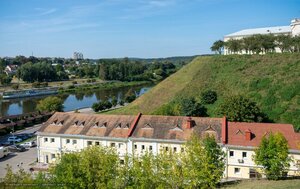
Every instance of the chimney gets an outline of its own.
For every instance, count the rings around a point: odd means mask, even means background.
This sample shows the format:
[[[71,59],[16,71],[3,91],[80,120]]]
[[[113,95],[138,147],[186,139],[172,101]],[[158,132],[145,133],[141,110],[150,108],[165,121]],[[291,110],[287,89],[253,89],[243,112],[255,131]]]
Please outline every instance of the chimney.
[[[228,128],[226,116],[225,115],[222,119],[222,123],[221,134],[222,142],[223,144],[227,144],[227,139],[228,135],[227,137],[228,133]]]
[[[251,141],[252,137],[252,135],[251,130],[247,129],[245,132],[245,137],[246,141]]]
[[[194,122],[191,117],[188,117],[186,125],[186,129],[190,129],[194,126]]]

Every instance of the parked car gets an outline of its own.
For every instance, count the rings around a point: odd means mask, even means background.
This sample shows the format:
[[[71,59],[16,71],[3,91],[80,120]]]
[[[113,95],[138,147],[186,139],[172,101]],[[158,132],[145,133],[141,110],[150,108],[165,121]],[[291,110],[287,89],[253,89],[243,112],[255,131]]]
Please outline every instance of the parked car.
[[[0,158],[5,157],[9,154],[9,151],[7,147],[0,147]]]
[[[19,145],[22,146],[26,148],[29,148],[37,146],[36,145],[36,141],[28,141],[30,142],[26,142]]]
[[[8,148],[10,152],[21,152],[26,151],[25,147],[18,145],[11,145],[13,146],[9,146]]]
[[[8,138],[7,141],[8,142],[21,142],[22,140],[22,139],[16,136],[12,136]]]

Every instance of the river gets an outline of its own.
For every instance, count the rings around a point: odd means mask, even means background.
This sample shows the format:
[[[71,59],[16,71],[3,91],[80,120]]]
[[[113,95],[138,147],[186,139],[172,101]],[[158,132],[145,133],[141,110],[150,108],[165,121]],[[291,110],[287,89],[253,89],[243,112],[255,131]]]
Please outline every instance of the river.
[[[97,89],[88,91],[76,92],[68,94],[59,94],[53,96],[58,96],[64,100],[64,111],[70,111],[78,109],[83,108],[91,107],[93,103],[97,102],[101,100],[105,100],[110,98],[114,96],[120,99],[127,92],[132,88],[135,92],[138,97],[143,94],[153,86],[147,85],[144,86],[126,87],[122,88],[106,90],[101,90]],[[11,115],[21,114],[36,111],[35,109],[39,100],[46,98],[48,96],[43,96],[41,97],[37,97],[25,98],[5,100],[0,100],[0,116]]]

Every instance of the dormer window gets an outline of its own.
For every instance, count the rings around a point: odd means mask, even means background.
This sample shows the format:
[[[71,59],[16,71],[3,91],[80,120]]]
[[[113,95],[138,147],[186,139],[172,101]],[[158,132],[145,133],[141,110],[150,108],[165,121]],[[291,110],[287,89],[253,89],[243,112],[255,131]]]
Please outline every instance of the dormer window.
[[[121,128],[121,123],[118,123],[116,126],[116,128]]]
[[[128,122],[124,127],[125,128],[130,128],[130,126]]]
[[[78,126],[82,126],[83,127],[85,123],[85,121],[81,122],[82,123]]]
[[[94,123],[93,127],[99,127],[99,122],[95,122],[97,123]]]
[[[101,126],[101,128],[106,128],[107,126],[107,122],[104,122]]]
[[[63,126],[64,121],[63,120],[61,121],[56,125],[60,126]]]
[[[51,124],[56,125],[58,120],[54,120]]]

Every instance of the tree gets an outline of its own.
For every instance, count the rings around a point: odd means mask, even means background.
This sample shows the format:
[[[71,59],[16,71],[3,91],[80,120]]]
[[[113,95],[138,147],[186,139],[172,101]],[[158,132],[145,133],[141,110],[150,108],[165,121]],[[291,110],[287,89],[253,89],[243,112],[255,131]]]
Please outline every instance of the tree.
[[[227,41],[227,43],[226,41],[224,45],[228,48],[229,51],[235,53],[233,54],[237,53],[242,50],[242,43],[241,45],[240,40],[235,39],[231,39]]]
[[[255,151],[254,160],[257,165],[259,165],[263,166],[263,170],[269,180],[277,180],[284,176],[289,166],[289,162],[292,160],[288,157],[288,143],[287,141],[281,133],[270,133],[269,136],[264,136],[259,146]]]
[[[12,79],[12,77],[5,74],[1,74],[0,77],[0,83],[3,85],[7,85],[11,83]]]
[[[266,119],[265,115],[262,113],[256,103],[251,101],[251,100],[240,95],[236,95],[238,96],[233,96],[229,97],[222,103],[220,105],[218,109],[218,113],[221,115],[226,115],[227,119],[231,121],[248,122],[261,122]]]
[[[207,141],[203,141],[197,136],[193,135],[191,139],[186,143],[185,152],[183,155],[183,175],[185,179],[185,187],[190,188],[215,188],[221,179],[225,167],[224,160],[225,159],[224,155],[221,151],[220,147],[217,146],[216,142],[213,142],[212,138],[204,139]]]
[[[276,36],[276,45],[281,51],[282,52],[287,52],[291,51],[292,41],[292,37],[289,35],[280,35]]]
[[[63,154],[56,165],[49,171],[52,176],[53,182],[61,185],[65,188],[114,188],[115,179],[118,178],[118,170],[119,158],[115,150],[116,149],[99,146],[93,146],[84,149],[80,152],[67,153]]]
[[[179,100],[180,110],[180,114],[186,116],[207,116],[207,110],[201,103],[197,102],[196,101],[194,98],[190,97],[191,98],[184,98]]]
[[[37,110],[42,111],[46,111],[50,112],[55,111],[63,111],[63,103],[62,99],[61,99],[57,97],[50,97],[52,96],[48,97],[39,101],[37,106]]]
[[[111,100],[111,102],[112,106],[116,106],[118,104],[118,100],[114,95]]]
[[[132,89],[128,89],[130,90],[125,94],[125,102],[130,103],[136,99],[136,96],[133,90]]]
[[[201,93],[201,102],[205,104],[213,104],[217,99],[217,93],[215,91],[211,90],[206,90],[208,91],[205,91]]]
[[[211,47],[211,50],[217,52],[215,53],[221,54],[224,47],[224,41],[220,40],[216,41],[215,41]]]

